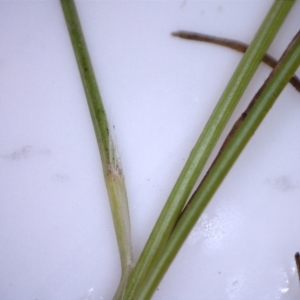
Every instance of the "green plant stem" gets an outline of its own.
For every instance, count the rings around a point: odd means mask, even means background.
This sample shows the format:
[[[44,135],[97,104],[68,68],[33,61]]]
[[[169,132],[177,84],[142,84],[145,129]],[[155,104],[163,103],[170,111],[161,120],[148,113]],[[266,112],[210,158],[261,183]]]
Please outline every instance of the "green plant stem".
[[[286,1],[278,0],[275,1],[238,66],[220,99],[190,155],[168,199],[156,223],[136,265],[129,279],[125,294],[124,299],[144,299],[135,297],[138,289],[143,289],[146,276],[150,272],[156,258],[160,255],[179,216],[204,166],[208,159],[228,120],[254,74],[268,48],[295,1]]]
[[[131,239],[130,225],[127,196],[124,179],[119,159],[116,154],[116,150],[110,135],[110,131],[108,122],[96,80],[80,23],[75,4],[73,0],[60,0],[71,40],[77,61],[86,96],[96,136],[101,158],[104,177],[109,198],[117,239],[120,254],[122,273],[120,284],[114,299],[122,299],[123,292],[133,265]]]
[[[195,41],[199,41],[211,43],[217,45],[223,46],[237,51],[240,52],[245,53],[249,46],[248,44],[239,41],[215,36],[199,33],[187,31],[179,31],[171,33],[173,36]],[[262,61],[266,64],[273,68],[277,65],[277,60],[273,57],[267,53],[263,56],[263,57]],[[295,75],[291,78],[290,82],[295,88],[296,90],[300,92],[300,79]]]
[[[281,58],[278,64],[272,72],[247,109],[242,115],[235,125],[225,142],[225,146],[221,148],[220,152],[209,170],[199,186],[191,198],[189,204],[183,212],[159,258],[155,262],[155,267],[143,283],[143,286],[134,299],[141,299],[146,300],[150,298],[165,273],[178,252],[183,243],[205,208],[230,169],[264,118],[287,83],[300,65],[300,30]]]

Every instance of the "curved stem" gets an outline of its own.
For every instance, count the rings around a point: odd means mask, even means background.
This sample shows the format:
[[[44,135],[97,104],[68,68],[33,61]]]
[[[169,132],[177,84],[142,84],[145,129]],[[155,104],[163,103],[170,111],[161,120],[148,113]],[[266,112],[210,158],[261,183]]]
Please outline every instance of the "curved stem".
[[[239,41],[215,36],[199,33],[187,31],[178,31],[172,33],[172,36],[179,37],[181,38],[190,40],[206,42],[222,46],[244,53],[246,52],[249,46],[248,44]],[[266,64],[273,68],[275,67],[278,61],[273,57],[267,53],[263,56],[263,57],[262,61]],[[296,90],[300,92],[300,79],[295,75],[291,78],[290,82],[295,88]]]
[[[123,294],[128,278],[133,266],[131,239],[130,224],[127,196],[124,179],[120,162],[117,156],[115,147],[111,138],[109,126],[103,103],[100,94],[90,58],[81,27],[75,4],[73,0],[61,0],[61,4],[69,32],[84,88],[95,132],[101,157],[103,173],[110,203],[119,250],[121,262],[122,272],[120,284],[114,299],[122,299]]]

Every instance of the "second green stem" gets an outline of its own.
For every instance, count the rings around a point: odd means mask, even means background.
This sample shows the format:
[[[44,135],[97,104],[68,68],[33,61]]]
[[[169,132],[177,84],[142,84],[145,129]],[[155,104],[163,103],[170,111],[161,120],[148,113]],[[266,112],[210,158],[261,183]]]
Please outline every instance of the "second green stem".
[[[130,277],[124,299],[128,300],[137,299],[136,295],[139,289],[143,289],[147,274],[151,271],[154,261],[159,257],[182,210],[202,170],[232,113],[254,74],[268,48],[292,6],[295,0],[287,1],[278,0],[275,1],[238,66],[221,97],[191,153],[162,211],[135,267]]]

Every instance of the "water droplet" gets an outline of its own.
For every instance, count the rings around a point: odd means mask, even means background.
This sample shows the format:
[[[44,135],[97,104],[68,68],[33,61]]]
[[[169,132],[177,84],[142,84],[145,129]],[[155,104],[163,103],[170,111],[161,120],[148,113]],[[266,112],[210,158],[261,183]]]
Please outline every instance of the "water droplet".
[[[225,232],[220,219],[217,215],[216,217],[210,219],[207,215],[203,215],[199,221],[197,223],[195,227],[191,233],[188,240],[191,245],[195,245],[199,240],[203,239],[207,242],[211,244],[217,244],[221,241],[225,234]]]
[[[80,299],[81,300],[94,300],[94,288],[90,288],[88,291],[87,295]],[[100,299],[103,299],[101,296]]]
[[[280,289],[281,293],[285,293],[289,291],[289,288],[287,287],[283,288]]]

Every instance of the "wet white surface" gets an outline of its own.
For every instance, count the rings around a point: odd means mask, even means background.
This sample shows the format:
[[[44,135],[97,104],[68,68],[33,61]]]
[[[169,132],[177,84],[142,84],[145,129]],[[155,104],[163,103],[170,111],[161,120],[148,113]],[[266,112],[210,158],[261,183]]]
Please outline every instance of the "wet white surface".
[[[0,95],[0,181],[0,300],[111,300],[119,279],[119,260],[109,206],[104,186],[97,147],[86,101],[59,2],[55,1],[8,1],[0,3],[0,70],[1,74]],[[78,2],[78,9],[109,118],[114,127],[114,133],[125,173],[130,205],[134,251],[137,258],[172,187],[199,134],[240,59],[241,55],[221,47],[181,40],[170,36],[170,32],[177,30],[189,30],[222,36],[249,42],[270,6],[271,1],[136,1],[110,2],[102,1]],[[202,217],[198,222],[152,299],[186,299],[291,300],[299,298],[300,290],[294,260],[294,253],[300,250],[300,175],[299,171],[300,159],[300,94],[288,85],[218,191]],[[278,58],[299,27],[300,1],[297,1],[269,52]],[[261,66],[236,111],[233,120],[238,117],[270,71],[269,67]]]

